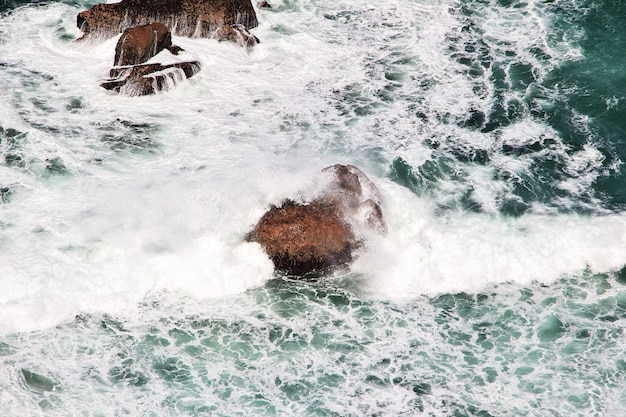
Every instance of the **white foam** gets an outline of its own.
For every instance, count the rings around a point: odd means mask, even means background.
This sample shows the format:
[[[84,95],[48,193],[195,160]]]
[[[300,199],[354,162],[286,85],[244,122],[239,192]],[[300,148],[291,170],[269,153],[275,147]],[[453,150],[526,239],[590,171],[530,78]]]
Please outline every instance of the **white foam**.
[[[370,246],[366,255],[358,259],[352,269],[365,275],[369,290],[380,297],[400,298],[461,292],[479,292],[494,284],[509,282],[526,286],[534,282],[548,284],[564,276],[580,274],[585,271],[602,272],[618,269],[626,263],[623,247],[626,243],[626,216],[619,214],[600,216],[562,215],[554,216],[529,214],[516,219],[497,217],[485,214],[452,214],[442,217],[433,217],[430,205],[397,185],[385,183],[385,212],[389,230],[388,238]]]
[[[20,9],[0,20],[0,58],[12,68],[1,72],[0,125],[28,133],[19,146],[28,163],[24,169],[0,167],[0,185],[14,185],[13,202],[0,207],[0,333],[49,327],[85,311],[131,312],[147,295],[170,289],[200,297],[221,297],[261,285],[273,276],[269,261],[256,245],[245,243],[243,237],[270,204],[311,191],[313,174],[334,163],[352,163],[362,168],[385,193],[384,211],[391,230],[355,263],[353,271],[366,273],[371,291],[385,297],[476,290],[494,282],[548,280],[583,269],[587,264],[600,270],[623,264],[623,220],[619,215],[599,218],[526,216],[514,221],[496,217],[498,199],[510,191],[504,182],[492,179],[492,166],[454,166],[469,173],[464,184],[443,178],[432,198],[442,200],[471,186],[488,215],[448,214],[446,218],[433,216],[433,203],[382,179],[392,161],[400,156],[415,168],[432,158],[434,151],[421,141],[435,138],[444,147],[491,152],[504,142],[521,143],[548,129],[525,120],[490,135],[457,126],[471,108],[488,112],[493,97],[485,74],[486,92],[474,94],[475,84],[447,51],[450,32],[464,37],[461,24],[446,2],[408,2],[397,0],[375,5],[366,2],[284,5],[289,10],[259,11],[260,26],[252,31],[263,41],[250,53],[236,46],[207,39],[173,38],[185,51],[180,57],[159,54],[173,60],[199,59],[203,70],[165,94],[131,98],[108,92],[98,85],[109,73],[117,37],[98,44],[71,42],[59,35],[81,36],[74,22],[78,8],[60,4]],[[572,156],[572,182],[561,185],[570,191],[597,177],[598,154],[592,147]],[[514,171],[526,171],[532,162],[496,154],[493,164]],[[132,144],[113,149],[112,141],[147,138],[155,143],[142,151]],[[53,158],[62,160],[70,175],[50,175],[44,167]],[[528,32],[517,48],[521,51],[541,29]],[[402,82],[389,81],[384,73],[395,70]],[[386,102],[379,94],[389,89],[392,100]],[[426,121],[416,118],[415,112],[424,110]],[[69,106],[78,98],[80,107]]]

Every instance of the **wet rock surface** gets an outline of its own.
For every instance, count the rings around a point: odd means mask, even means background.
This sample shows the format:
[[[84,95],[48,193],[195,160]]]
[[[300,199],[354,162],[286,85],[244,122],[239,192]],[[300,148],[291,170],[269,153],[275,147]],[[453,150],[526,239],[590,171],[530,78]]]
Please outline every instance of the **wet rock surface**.
[[[150,24],[138,26],[126,29],[118,40],[115,51],[114,66],[125,66],[141,64],[147,61],[165,49],[172,47],[171,33],[165,25],[160,22],[154,22]]]
[[[78,14],[77,25],[84,34],[78,41],[101,41],[122,33],[115,47],[114,65],[109,78],[100,83],[103,88],[130,96],[141,96],[166,91],[182,81],[195,75],[202,67],[196,58],[185,62],[163,63],[147,63],[165,49],[177,56],[183,49],[172,44],[172,35],[191,37],[205,37],[215,39],[220,42],[227,41],[239,45],[249,52],[261,41],[248,30],[258,25],[256,14],[250,0],[123,0],[118,3],[98,4]]]
[[[323,273],[352,262],[356,251],[364,244],[363,239],[355,234],[355,227],[364,227],[381,234],[386,233],[386,226],[383,218],[378,190],[362,171],[351,165],[334,165],[322,171],[331,178],[322,193],[311,201],[302,203],[286,200],[279,206],[272,206],[262,217],[247,238],[248,241],[259,243],[273,262],[276,269],[292,275],[305,275],[311,273]]]
[[[78,14],[77,19],[77,26],[84,34],[81,39],[103,40],[115,36],[128,28],[152,23],[157,21],[163,23],[175,36],[198,37],[211,37],[218,28],[224,25],[243,25],[247,30],[259,26],[255,11],[250,0],[123,0],[118,3],[98,4]]]
[[[343,220],[335,206],[319,201],[306,204],[301,204],[286,200],[281,207],[273,206],[261,219],[248,239],[260,243],[274,264],[276,269],[295,275],[302,275],[313,272],[322,272],[341,265],[348,263],[352,260],[352,253],[358,246],[358,242],[349,224]]]
[[[158,63],[138,65],[126,67],[113,68],[110,72],[110,79],[104,81],[101,85],[103,88],[125,94],[131,96],[139,96],[153,94],[158,92],[165,91],[179,83],[185,79],[191,77],[200,71],[200,63],[195,61],[163,65]]]

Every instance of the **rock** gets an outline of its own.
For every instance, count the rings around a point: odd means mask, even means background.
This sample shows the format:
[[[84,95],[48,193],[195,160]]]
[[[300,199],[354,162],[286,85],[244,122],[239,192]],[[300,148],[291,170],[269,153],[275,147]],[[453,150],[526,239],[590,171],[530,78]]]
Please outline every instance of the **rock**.
[[[380,193],[372,181],[358,168],[352,165],[342,165],[338,164],[324,169],[323,172],[332,176],[329,185],[320,198],[334,202],[342,209],[344,217],[349,218],[355,218],[364,222],[370,228],[382,234],[386,233],[386,225],[382,214]]]
[[[220,42],[225,41],[229,41],[244,47],[248,50],[251,50],[256,44],[260,42],[258,38],[250,33],[243,25],[223,25],[215,32],[214,37],[216,39]]]
[[[211,37],[216,30],[225,25],[243,25],[247,30],[259,26],[255,11],[250,0],[123,0],[117,3],[98,4],[85,11],[79,13],[77,17],[77,25],[84,34],[81,39],[103,40],[114,36],[131,27],[153,23],[158,21],[166,25],[173,35],[191,37]]]
[[[115,51],[114,66],[125,66],[141,64],[147,61],[164,49],[172,47],[171,33],[165,25],[159,22],[155,22],[147,25],[137,26],[125,30],[118,41]]]
[[[110,78],[101,84],[103,88],[131,96],[137,96],[153,94],[158,92],[163,91],[187,78],[189,78],[199,72],[200,68],[200,63],[196,61],[190,61],[164,65],[158,63],[138,65],[127,67],[112,68],[110,72]]]
[[[261,2],[257,2],[257,6],[260,8],[272,8],[272,6],[266,1],[259,1]]]
[[[324,174],[329,176],[327,185],[319,195],[307,203],[296,203],[290,200],[284,201],[281,207],[273,206],[264,214],[251,233],[247,237],[248,241],[259,243],[273,262],[276,269],[294,275],[302,275],[313,272],[326,272],[340,266],[348,264],[353,260],[354,251],[363,245],[362,239],[356,236],[354,230],[368,229],[381,234],[387,233],[380,203],[380,196],[376,187],[362,171],[351,165],[334,165],[323,170]]]
[[[170,53],[174,54],[172,55],[177,55],[181,52],[185,50],[184,49],[180,47],[175,45],[172,45],[166,48],[167,49],[168,49]]]
[[[339,211],[331,204],[318,201],[307,204],[300,204],[290,201],[285,201],[281,207],[272,206],[265,214],[248,237],[249,241],[260,243],[274,264],[275,268],[293,275],[302,275],[313,272],[323,272],[335,267],[351,262],[353,252],[359,244],[352,231],[351,226],[342,219]]]
[[[177,55],[182,49],[172,44],[172,34],[179,36],[215,38],[220,41],[229,40],[249,49],[260,41],[247,30],[258,25],[255,11],[250,0],[123,0],[116,3],[98,4],[77,15],[77,26],[85,33],[79,40],[103,40],[122,33],[116,46],[114,64],[117,68],[112,69],[110,78],[100,84],[104,88],[133,96],[145,95],[167,90],[170,86],[199,72],[200,66],[197,61],[181,62],[167,65],[159,64],[142,65],[164,49],[168,49],[172,54]]]

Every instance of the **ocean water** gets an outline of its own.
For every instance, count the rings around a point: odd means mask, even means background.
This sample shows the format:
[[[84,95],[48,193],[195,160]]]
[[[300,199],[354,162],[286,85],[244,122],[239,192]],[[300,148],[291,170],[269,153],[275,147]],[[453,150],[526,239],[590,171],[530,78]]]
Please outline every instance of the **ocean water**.
[[[173,38],[186,52],[176,59],[199,59],[203,70],[165,93],[147,97],[123,97],[98,87],[112,65],[116,38],[97,44],[77,43],[76,14],[97,2],[79,0],[45,1],[3,0],[0,6],[0,412],[1,416],[626,416],[626,153],[626,2],[581,0],[272,0],[273,9],[258,9],[260,44],[251,52],[209,39]],[[352,266],[306,282],[277,274],[261,248],[243,238],[268,207],[287,198],[305,198],[319,188],[319,170],[338,162],[358,165],[381,190],[388,235],[370,237]],[[165,50],[155,60],[173,60]]]

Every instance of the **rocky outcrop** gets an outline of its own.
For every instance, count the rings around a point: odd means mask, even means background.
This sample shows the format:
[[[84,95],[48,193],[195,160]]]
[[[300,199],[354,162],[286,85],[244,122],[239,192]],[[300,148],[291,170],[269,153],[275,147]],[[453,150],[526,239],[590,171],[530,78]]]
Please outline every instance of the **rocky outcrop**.
[[[253,48],[256,44],[260,42],[258,38],[250,33],[243,25],[223,25],[215,32],[214,37],[216,39],[220,42],[229,41],[234,43],[249,50]]]
[[[81,39],[91,39],[100,40],[112,37],[131,27],[148,24],[158,21],[163,23],[175,36],[198,37],[212,37],[215,31],[225,25],[241,25],[247,29],[259,26],[255,11],[250,0],[123,0],[119,3],[99,4],[77,15],[77,25],[84,34]]]
[[[181,62],[165,65],[159,63],[143,64],[164,49],[168,49],[172,54],[176,55],[183,50],[172,44],[170,32],[166,26],[158,21],[150,24],[126,29],[116,44],[114,63],[117,66],[110,70],[109,78],[101,84],[103,88],[131,96],[139,96],[152,94],[170,89],[181,81],[194,75],[200,70],[200,63],[196,61]]]
[[[107,89],[133,96],[150,94],[165,90],[185,78],[189,78],[199,71],[201,65],[196,61],[180,62],[172,64],[158,64],[142,65],[166,48],[176,56],[182,49],[172,44],[172,35],[191,37],[203,37],[236,43],[249,51],[260,41],[248,30],[255,27],[259,24],[251,0],[123,0],[116,3],[98,4],[78,14],[77,25],[84,34],[79,40],[103,40],[121,34],[115,49],[114,65],[118,68],[112,68],[110,78],[100,84]]]
[[[104,81],[101,86],[108,90],[114,91],[131,96],[137,96],[153,94],[158,92],[165,91],[184,80],[193,76],[200,70],[200,63],[196,61],[191,61],[164,65],[157,63],[114,68],[110,72],[110,79]]]
[[[273,262],[276,269],[292,275],[303,275],[314,272],[325,272],[350,263],[356,250],[364,244],[363,236],[357,236],[355,230],[367,229],[383,234],[387,231],[380,205],[380,196],[376,187],[362,171],[352,165],[335,165],[322,170],[329,178],[326,186],[320,194],[309,202],[297,203],[288,199],[280,206],[273,206],[262,217],[247,237],[248,241],[259,243]]]
[[[125,66],[141,64],[147,61],[164,49],[172,47],[171,33],[165,25],[159,22],[155,22],[147,25],[137,26],[126,29],[118,40],[115,51],[114,66]]]
[[[290,201],[285,201],[280,207],[272,206],[268,212],[264,215],[248,238],[249,241],[260,243],[274,264],[275,268],[293,275],[302,275],[313,272],[322,272],[341,265],[348,263],[352,260],[352,254],[359,244],[350,226],[343,218],[335,206],[320,201],[316,201],[306,204],[300,204]]]

